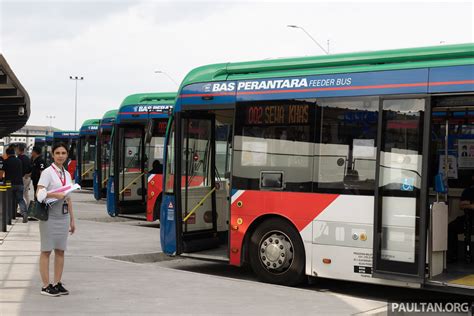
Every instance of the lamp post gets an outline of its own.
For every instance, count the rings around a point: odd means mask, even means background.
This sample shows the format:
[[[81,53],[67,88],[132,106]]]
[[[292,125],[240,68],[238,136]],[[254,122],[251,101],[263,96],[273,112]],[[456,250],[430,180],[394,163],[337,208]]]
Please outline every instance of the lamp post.
[[[300,29],[308,36],[309,36],[312,41],[319,46],[320,49],[324,51],[328,56],[329,53],[329,39],[327,43],[328,44],[328,48],[327,50],[322,47],[323,46],[319,44],[303,27],[296,25],[287,25],[287,27],[292,28]]]
[[[167,73],[163,71],[159,70],[155,70],[154,73],[158,73],[163,74],[169,78],[177,87],[178,85],[178,83]]]
[[[74,130],[77,130],[77,89],[78,85],[77,84],[78,80],[84,80],[84,77],[74,76],[70,76],[70,80],[75,80],[75,111],[74,120]]]
[[[51,115],[47,115],[46,118],[48,118],[50,121],[49,128],[50,126],[50,134],[52,134],[52,119],[55,119],[55,116]]]

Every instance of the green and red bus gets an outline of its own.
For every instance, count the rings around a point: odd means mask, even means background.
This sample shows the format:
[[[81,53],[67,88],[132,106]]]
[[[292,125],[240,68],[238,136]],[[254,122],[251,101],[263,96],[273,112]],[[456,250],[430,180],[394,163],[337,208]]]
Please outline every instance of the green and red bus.
[[[153,221],[159,218],[159,209],[161,193],[162,174],[150,174],[153,168],[153,164],[162,163],[164,135],[165,129],[162,124],[168,121],[168,113],[175,101],[176,93],[143,93],[127,96],[122,103],[118,111],[113,128],[112,139],[112,148],[110,173],[108,178],[107,193],[107,212],[112,216],[126,215]],[[154,129],[149,132],[149,139],[145,139],[146,129],[148,125]],[[153,120],[156,124],[147,124]]]
[[[474,151],[474,44],[465,44],[332,55],[207,65],[192,70],[181,84],[167,131],[165,146],[165,186],[161,211],[161,243],[164,253],[224,261],[237,267],[248,263],[262,281],[293,286],[308,276],[418,288],[422,287],[466,293],[474,289],[470,278],[474,273],[473,264],[445,264],[448,221],[463,213],[458,206],[462,190],[472,184]],[[469,260],[470,248],[467,240],[459,243],[459,250]],[[449,187],[446,193],[434,180],[442,174]],[[446,203],[437,202],[437,193],[446,198]]]

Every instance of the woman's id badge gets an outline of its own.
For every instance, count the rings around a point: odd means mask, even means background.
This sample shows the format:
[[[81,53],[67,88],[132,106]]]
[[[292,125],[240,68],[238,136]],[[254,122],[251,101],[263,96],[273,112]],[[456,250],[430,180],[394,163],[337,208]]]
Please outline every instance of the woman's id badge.
[[[62,213],[65,214],[63,215],[68,214],[68,204],[69,203],[65,202],[63,204]]]

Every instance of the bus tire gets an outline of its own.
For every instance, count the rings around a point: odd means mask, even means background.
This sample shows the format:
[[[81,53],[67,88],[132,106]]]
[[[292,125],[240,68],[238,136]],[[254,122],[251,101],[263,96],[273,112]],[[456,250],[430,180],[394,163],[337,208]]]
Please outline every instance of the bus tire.
[[[299,232],[287,221],[281,218],[271,218],[261,223],[250,237],[249,252],[249,261],[253,271],[261,281],[269,283],[292,286],[302,283],[305,277],[305,259],[304,246]]]

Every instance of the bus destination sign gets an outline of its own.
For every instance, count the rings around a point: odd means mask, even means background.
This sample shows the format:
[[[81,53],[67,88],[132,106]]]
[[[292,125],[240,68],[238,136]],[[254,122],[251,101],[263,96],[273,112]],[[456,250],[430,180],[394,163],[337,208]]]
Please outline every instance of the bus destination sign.
[[[290,125],[309,124],[309,116],[310,110],[308,104],[297,104],[291,105],[256,105],[248,107],[245,112],[245,125]]]

